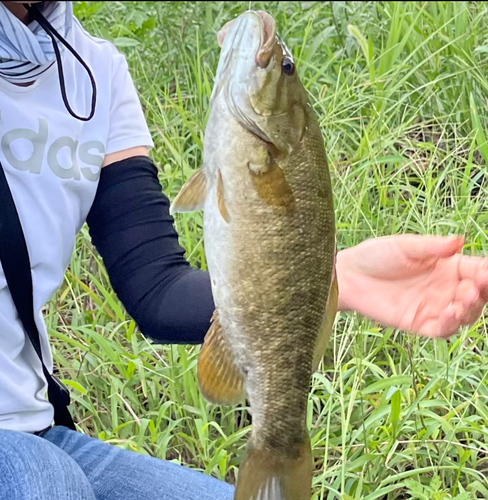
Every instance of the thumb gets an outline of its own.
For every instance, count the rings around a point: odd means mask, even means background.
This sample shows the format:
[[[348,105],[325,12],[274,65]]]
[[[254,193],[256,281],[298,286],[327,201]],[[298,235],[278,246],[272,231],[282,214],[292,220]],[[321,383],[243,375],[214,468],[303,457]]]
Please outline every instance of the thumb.
[[[449,257],[461,251],[464,244],[464,236],[447,237],[439,236],[403,235],[401,243],[402,249],[406,256],[413,259],[436,259]]]

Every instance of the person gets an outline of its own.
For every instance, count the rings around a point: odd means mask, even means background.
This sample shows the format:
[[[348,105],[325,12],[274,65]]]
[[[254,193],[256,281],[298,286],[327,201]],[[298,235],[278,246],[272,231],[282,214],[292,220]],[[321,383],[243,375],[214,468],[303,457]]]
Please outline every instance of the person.
[[[15,201],[30,256],[37,327],[41,333],[42,355],[50,373],[54,367],[41,309],[59,288],[73,252],[76,235],[86,221],[94,244],[101,255],[114,290],[144,335],[160,343],[201,344],[208,329],[214,306],[207,272],[192,268],[185,258],[169,212],[169,199],[163,194],[149,150],[154,145],[125,59],[110,42],[88,35],[73,14],[71,2],[0,2],[0,162]],[[46,397],[46,380],[39,360],[20,323],[2,270],[0,274],[0,500],[72,500],[232,499],[233,486],[187,467],[122,449],[63,426],[53,425],[53,407]],[[446,338],[478,319],[488,298],[488,258],[462,256],[463,237],[420,236],[411,234],[371,239],[337,253],[340,311],[356,311],[380,323],[424,336]]]

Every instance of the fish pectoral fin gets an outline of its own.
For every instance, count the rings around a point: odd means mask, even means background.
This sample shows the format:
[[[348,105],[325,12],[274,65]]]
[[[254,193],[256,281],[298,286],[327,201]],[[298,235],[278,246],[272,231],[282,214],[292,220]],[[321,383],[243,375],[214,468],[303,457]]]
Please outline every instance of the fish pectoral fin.
[[[314,353],[313,366],[313,372],[317,371],[319,364],[325,353],[329,339],[331,335],[337,311],[338,301],[338,285],[335,266],[334,265],[331,284],[325,310],[325,317],[317,341]]]
[[[195,172],[185,183],[171,205],[170,210],[171,215],[177,212],[185,212],[199,210],[203,208],[204,206],[206,195],[206,178],[205,173],[202,167]]]
[[[283,171],[275,161],[271,160],[262,171],[258,171],[255,165],[248,165],[253,185],[259,197],[263,200],[265,204],[274,208],[279,212],[287,214],[293,213],[296,206],[295,197]]]
[[[220,213],[223,219],[228,223],[230,222],[230,217],[227,208],[225,204],[224,193],[224,189],[222,175],[220,170],[218,170],[217,175],[217,205]]]
[[[204,398],[215,404],[235,404],[245,400],[245,389],[243,376],[234,362],[232,353],[227,346],[222,331],[216,310],[212,316],[211,325],[205,337],[202,350],[199,355],[197,369],[199,386]]]
[[[246,451],[246,455],[242,464],[239,469],[235,495],[234,500],[310,500],[313,469],[313,463],[309,436],[297,456],[292,458],[282,457],[272,450],[265,450],[253,448],[251,442]]]

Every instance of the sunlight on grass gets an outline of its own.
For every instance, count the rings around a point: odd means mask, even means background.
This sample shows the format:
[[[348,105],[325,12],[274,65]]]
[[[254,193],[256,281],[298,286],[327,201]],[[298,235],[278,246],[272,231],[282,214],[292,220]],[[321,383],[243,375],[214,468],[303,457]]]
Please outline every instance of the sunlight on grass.
[[[267,9],[277,20],[279,31],[292,51],[322,128],[334,184],[339,249],[350,246],[370,237],[405,232],[466,235],[466,254],[487,252],[486,178],[488,113],[488,4],[481,2],[387,2],[251,2],[254,9]],[[310,401],[310,423],[315,461],[314,499],[488,499],[488,348],[485,318],[447,342],[421,339],[377,326],[354,314],[341,314],[336,321],[335,332],[319,372],[314,376]],[[232,482],[243,454],[250,421],[245,407],[218,407],[207,404],[199,394],[196,379],[197,347],[154,345],[142,337],[114,294],[105,271],[84,227],[62,288],[46,309],[46,318],[60,372],[71,388],[76,418],[82,430],[122,447],[183,463]],[[215,33],[225,22],[249,7],[249,2],[75,2],[75,13],[88,31],[112,41],[126,55],[156,145],[151,154],[158,166],[164,192],[173,199],[185,180],[200,166],[209,99],[219,54]],[[205,268],[201,213],[177,214],[176,225],[193,266]]]

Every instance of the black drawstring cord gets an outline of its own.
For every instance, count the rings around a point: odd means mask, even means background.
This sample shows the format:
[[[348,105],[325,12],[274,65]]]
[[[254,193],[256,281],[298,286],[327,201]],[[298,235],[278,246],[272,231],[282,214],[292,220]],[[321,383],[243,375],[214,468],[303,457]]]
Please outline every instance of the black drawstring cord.
[[[50,37],[52,41],[57,61],[59,79],[62,97],[67,110],[73,117],[82,121],[88,121],[93,117],[95,110],[97,93],[96,84],[92,73],[90,69],[73,47],[63,38],[39,11],[36,4],[24,4],[24,6],[35,21],[37,21]],[[86,70],[91,81],[92,89],[91,111],[88,117],[82,117],[74,113],[68,102],[66,92],[64,76],[60,52],[56,42],[55,37],[65,46],[82,65]]]

